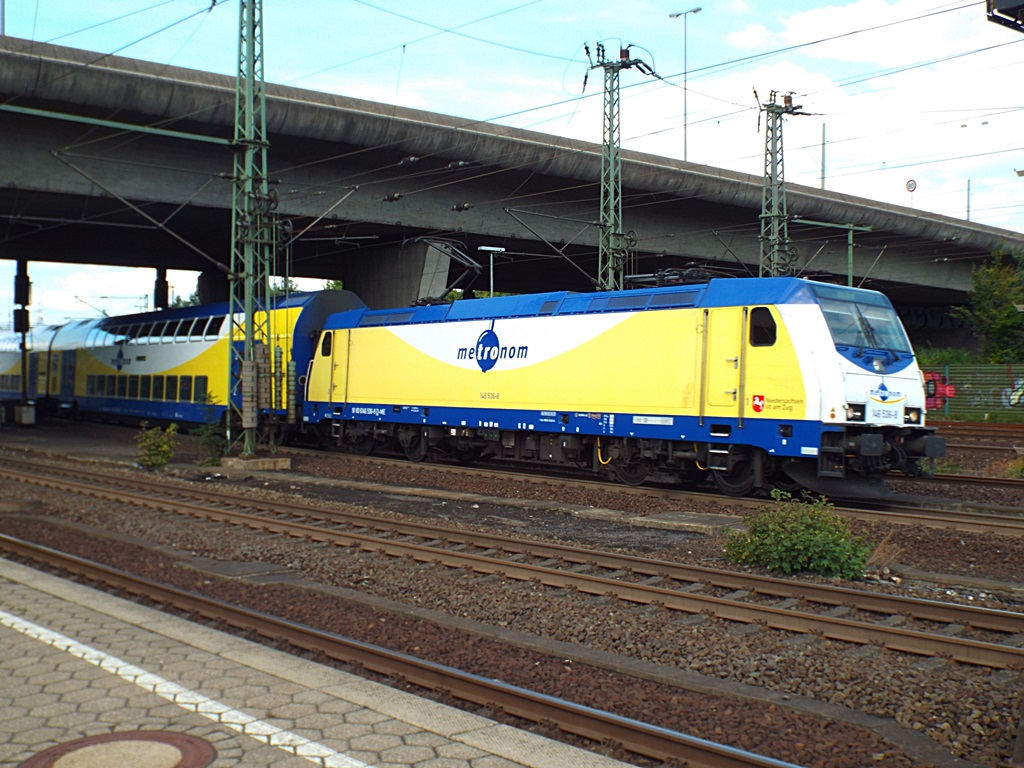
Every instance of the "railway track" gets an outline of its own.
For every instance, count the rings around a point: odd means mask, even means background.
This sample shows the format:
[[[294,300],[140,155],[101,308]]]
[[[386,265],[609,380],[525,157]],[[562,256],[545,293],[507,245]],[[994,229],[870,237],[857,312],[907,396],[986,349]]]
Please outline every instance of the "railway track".
[[[604,743],[614,742],[627,751],[659,760],[674,761],[697,768],[800,768],[791,764],[669,730],[529,690],[350,639],[149,580],[73,556],[0,534],[0,550],[97,582],[114,589],[278,642],[285,642],[298,649],[319,653],[337,662],[357,665],[390,678],[400,679],[430,691],[441,691],[460,700],[491,708],[528,721],[553,726],[565,733]]]
[[[995,668],[1024,668],[1024,649],[1016,646],[1024,635],[1024,614],[773,578],[480,533],[332,511],[294,502],[268,501],[149,479],[96,473],[86,481],[71,469],[41,471],[9,462],[0,467],[0,476],[45,487],[181,514],[398,557],[596,595],[611,595],[622,600],[745,623],[758,623],[777,630],[812,634],[852,643],[877,645],[900,651]]]
[[[959,440],[966,439],[998,440],[1006,442],[1018,441],[1024,444],[1024,424],[1011,424],[951,422],[938,422],[930,420],[929,425],[936,428],[938,435]]]
[[[837,505],[833,510],[846,518],[902,525],[921,525],[940,528],[953,528],[973,532],[1017,536],[1024,535],[1024,515],[1011,508],[953,501],[941,506],[939,500],[931,502],[896,498],[865,502],[860,506]],[[568,476],[563,472],[555,474],[539,474],[533,469],[466,467],[431,463],[415,465],[437,473],[468,477],[492,479],[496,485],[506,480],[542,485],[552,485],[596,491],[607,491],[630,496],[681,501],[699,499],[713,502],[722,507],[721,514],[741,516],[763,507],[767,500],[760,498],[725,497],[718,493],[647,485],[634,487],[611,481],[596,480],[591,477]],[[933,480],[937,484],[964,484],[1019,489],[1024,501],[1024,480],[951,475],[940,475]],[[364,457],[345,454],[346,460],[353,462],[395,463],[399,467],[409,467],[407,459],[376,456]],[[338,482],[354,487],[362,487],[358,480],[339,478]],[[289,448],[288,451],[299,455],[320,452]],[[915,482],[931,482],[926,478],[914,478]]]

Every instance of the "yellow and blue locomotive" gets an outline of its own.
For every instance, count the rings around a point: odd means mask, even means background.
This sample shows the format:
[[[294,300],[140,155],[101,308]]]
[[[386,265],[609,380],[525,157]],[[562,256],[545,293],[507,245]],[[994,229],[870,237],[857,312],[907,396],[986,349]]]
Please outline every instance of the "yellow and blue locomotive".
[[[709,478],[726,494],[742,495],[774,486],[804,487],[838,497],[884,492],[880,477],[893,470],[915,474],[919,458],[943,456],[945,443],[925,425],[925,390],[909,340],[891,304],[881,293],[791,278],[715,279],[705,284],[590,294],[562,292],[460,301],[451,304],[387,310],[356,309],[329,317],[310,362],[302,421],[361,453],[390,442],[416,461],[438,451],[465,461],[485,457],[565,463],[611,473],[630,485],[650,480],[686,484]]]

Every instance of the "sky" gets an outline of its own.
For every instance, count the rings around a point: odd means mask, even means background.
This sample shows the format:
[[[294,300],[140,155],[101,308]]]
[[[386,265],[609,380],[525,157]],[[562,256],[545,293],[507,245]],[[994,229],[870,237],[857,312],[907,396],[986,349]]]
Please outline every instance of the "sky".
[[[602,139],[602,71],[590,69],[602,44],[611,59],[625,46],[655,74],[634,67],[621,73],[622,147],[760,176],[764,170],[764,120],[759,106],[790,93],[803,114],[785,117],[784,135],[786,183],[809,185],[1024,233],[1024,33],[987,21],[984,2],[925,0],[788,0],[785,4],[736,0],[328,0],[263,0],[265,81],[404,106],[596,142]],[[7,35],[225,74],[235,73],[240,0],[0,0]],[[138,311],[151,302],[153,271],[32,263],[33,323]],[[14,265],[0,259],[0,328],[9,324]],[[172,296],[195,290],[195,274],[170,272]]]

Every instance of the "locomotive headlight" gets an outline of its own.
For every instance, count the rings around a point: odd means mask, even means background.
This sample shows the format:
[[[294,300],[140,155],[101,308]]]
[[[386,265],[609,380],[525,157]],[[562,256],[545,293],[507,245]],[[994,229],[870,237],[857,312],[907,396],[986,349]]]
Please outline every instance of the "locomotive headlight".
[[[882,374],[886,374],[886,370],[884,360],[881,358],[874,358],[872,361],[872,366],[875,372]]]
[[[865,421],[865,408],[864,404],[858,403],[847,403],[845,408],[846,414],[846,420],[849,422],[861,422]]]
[[[909,424],[917,424],[921,423],[921,408],[906,408],[904,414],[904,423]]]

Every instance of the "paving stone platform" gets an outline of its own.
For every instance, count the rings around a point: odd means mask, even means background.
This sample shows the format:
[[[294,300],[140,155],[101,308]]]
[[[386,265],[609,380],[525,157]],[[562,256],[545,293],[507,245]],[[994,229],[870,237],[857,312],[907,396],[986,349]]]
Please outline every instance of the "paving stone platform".
[[[22,768],[220,768],[231,766],[287,768],[521,768],[624,768],[624,764],[304,660],[0,559],[0,765]]]

